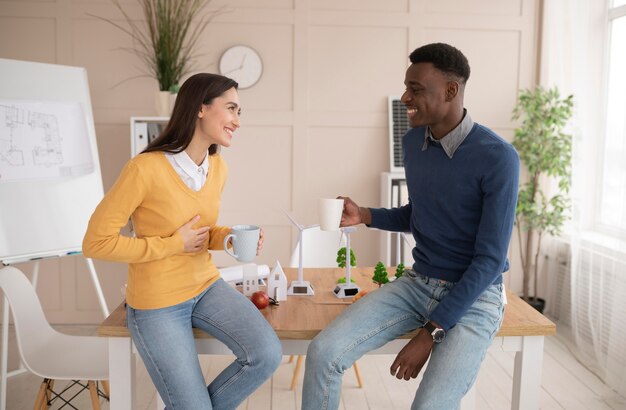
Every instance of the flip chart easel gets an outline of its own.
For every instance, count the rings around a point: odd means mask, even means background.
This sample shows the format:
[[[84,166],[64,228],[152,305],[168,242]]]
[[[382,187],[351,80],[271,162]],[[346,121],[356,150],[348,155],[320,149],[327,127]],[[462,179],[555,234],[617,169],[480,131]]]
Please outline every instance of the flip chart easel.
[[[82,68],[5,59],[0,59],[0,210],[0,261],[5,265],[35,260],[33,281],[36,286],[39,270],[39,259],[80,254],[83,236],[91,214],[103,196],[103,188],[86,70]],[[9,313],[6,298],[3,309],[0,396],[0,410],[6,409],[7,350]],[[92,260],[85,259],[104,315],[106,318],[109,313]]]

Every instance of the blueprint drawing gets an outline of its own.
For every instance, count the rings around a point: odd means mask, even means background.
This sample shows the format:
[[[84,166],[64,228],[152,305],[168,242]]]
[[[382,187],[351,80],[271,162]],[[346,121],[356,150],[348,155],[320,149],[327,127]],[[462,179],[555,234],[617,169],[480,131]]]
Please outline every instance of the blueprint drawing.
[[[77,103],[51,102],[35,102],[0,100],[0,183],[19,180],[75,177],[93,172],[93,163],[85,119],[81,106]]]

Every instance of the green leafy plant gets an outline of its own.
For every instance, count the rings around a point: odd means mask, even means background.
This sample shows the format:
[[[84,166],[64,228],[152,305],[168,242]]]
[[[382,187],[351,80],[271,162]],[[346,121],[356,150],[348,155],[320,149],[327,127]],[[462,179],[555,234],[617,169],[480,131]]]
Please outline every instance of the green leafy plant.
[[[346,268],[346,247],[343,247],[338,250],[337,255],[336,261],[338,265],[338,267],[342,268]],[[350,249],[350,264],[352,267],[356,267],[356,257],[354,252],[353,249]]]
[[[337,283],[340,284],[345,284],[346,282],[346,278],[344,277],[337,279]],[[351,283],[356,283],[356,281],[355,280],[351,278],[351,280],[350,278]]]
[[[398,278],[404,275],[405,267],[403,263],[399,263],[396,268],[395,277]]]
[[[373,282],[378,284],[379,287],[389,282],[388,273],[383,263],[382,262],[378,262],[375,267],[374,274],[372,278]]]
[[[195,48],[200,37],[212,19],[223,12],[223,9],[202,13],[211,0],[136,0],[142,10],[143,18],[140,22],[132,18],[122,6],[120,0],[111,0],[124,17],[125,24],[120,24],[113,20],[107,18],[91,15],[113,25],[131,36],[135,47],[128,51],[140,57],[148,71],[145,75],[153,76],[158,82],[160,91],[176,92],[182,77],[191,71]]]
[[[523,274],[523,297],[527,302],[530,296],[529,291],[530,280],[532,274],[534,286],[534,297],[537,297],[537,276],[539,268],[539,255],[543,233],[558,235],[564,223],[569,216],[570,202],[568,196],[571,180],[572,135],[565,133],[565,128],[572,115],[573,103],[573,95],[562,98],[557,88],[546,89],[538,85],[534,90],[521,90],[513,114],[514,121],[522,117],[521,126],[515,130],[513,144],[519,153],[520,159],[528,171],[528,181],[522,184],[519,191],[516,213],[516,220]],[[548,198],[543,189],[547,178],[555,179],[558,183],[559,193]],[[525,242],[522,233],[526,233]]]

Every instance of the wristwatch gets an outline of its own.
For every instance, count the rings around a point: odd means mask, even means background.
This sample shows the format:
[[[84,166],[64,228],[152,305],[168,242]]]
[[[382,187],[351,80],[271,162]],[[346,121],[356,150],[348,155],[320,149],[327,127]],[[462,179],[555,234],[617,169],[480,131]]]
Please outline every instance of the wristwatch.
[[[429,321],[424,324],[423,328],[427,331],[429,332],[432,337],[434,343],[439,343],[445,339],[446,333],[444,329],[437,327],[436,327]]]

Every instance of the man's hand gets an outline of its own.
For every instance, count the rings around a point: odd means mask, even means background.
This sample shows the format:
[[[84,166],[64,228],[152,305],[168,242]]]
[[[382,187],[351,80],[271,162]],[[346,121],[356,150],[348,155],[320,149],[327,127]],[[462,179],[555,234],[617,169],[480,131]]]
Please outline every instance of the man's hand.
[[[368,208],[362,208],[358,206],[355,202],[348,197],[339,196],[337,199],[344,199],[344,205],[341,219],[340,226],[350,226],[355,225],[360,223],[371,224],[371,214]]]
[[[207,226],[194,229],[193,226],[200,218],[198,215],[191,219],[191,220],[180,227],[177,232],[180,233],[184,243],[184,252],[197,252],[201,250],[205,241],[208,239],[209,233],[209,227]]]
[[[408,380],[412,378],[416,378],[429,357],[434,343],[431,335],[425,329],[421,329],[418,333],[399,353],[390,368],[391,375],[399,379]]]

